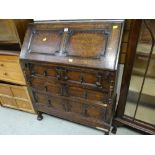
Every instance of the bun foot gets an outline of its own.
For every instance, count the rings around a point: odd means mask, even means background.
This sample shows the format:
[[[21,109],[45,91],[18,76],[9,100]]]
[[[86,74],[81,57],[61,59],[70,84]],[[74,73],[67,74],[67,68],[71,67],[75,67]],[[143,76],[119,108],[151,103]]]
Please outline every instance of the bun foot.
[[[117,130],[117,128],[118,127],[114,126],[111,132],[114,134],[116,134]]]
[[[42,113],[40,112],[38,112],[37,120],[39,120],[39,121],[43,119]]]
[[[109,132],[105,132],[104,135],[109,135]]]

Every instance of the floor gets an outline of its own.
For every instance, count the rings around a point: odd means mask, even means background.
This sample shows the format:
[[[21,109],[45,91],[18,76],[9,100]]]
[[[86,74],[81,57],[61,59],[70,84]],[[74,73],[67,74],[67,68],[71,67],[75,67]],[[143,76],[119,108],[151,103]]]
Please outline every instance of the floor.
[[[36,115],[20,111],[8,108],[6,108],[0,107],[0,135],[103,135],[105,134],[101,131],[91,128],[81,125],[67,121],[54,117],[49,116],[44,114],[44,119],[41,121],[37,121],[36,116]],[[121,127],[122,128],[118,128],[117,135],[140,135],[140,133],[136,132],[133,130],[127,128]]]

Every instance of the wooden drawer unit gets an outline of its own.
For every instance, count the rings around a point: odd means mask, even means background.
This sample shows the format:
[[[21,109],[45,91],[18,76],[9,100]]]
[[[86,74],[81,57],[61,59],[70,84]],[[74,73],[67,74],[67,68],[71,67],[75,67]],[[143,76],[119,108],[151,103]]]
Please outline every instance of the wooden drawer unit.
[[[38,114],[38,120],[42,120],[42,113],[45,113],[75,122],[93,127],[104,131],[108,135],[111,125],[111,121],[113,116],[113,112],[115,108],[116,92],[117,67],[119,54],[119,50],[123,25],[123,21],[113,21],[95,20],[91,21],[77,21],[55,22],[41,22],[30,24],[27,32],[20,56],[21,60],[22,68],[25,73],[26,80],[34,98],[34,105]]]
[[[21,68],[19,61],[19,57],[14,55],[7,55],[1,54],[0,57],[0,80],[4,81],[18,84],[25,85],[25,79],[22,71]]]
[[[67,99],[66,97],[58,96],[51,96],[46,94],[35,92],[35,97],[37,105],[37,106],[39,109],[43,107],[44,108],[48,108],[54,111],[62,111],[66,115],[70,114],[69,115],[73,114],[77,115],[78,118],[80,114],[81,119],[82,118],[85,119],[90,119],[89,122],[92,118],[95,121],[99,121],[99,122],[103,120],[107,123],[109,123],[110,120],[108,118],[107,111],[109,110],[111,111],[109,107],[108,109],[106,104],[101,104],[89,101],[85,102],[87,101],[82,100],[78,100],[74,98]]]
[[[18,50],[18,54],[21,48],[21,44],[22,45],[25,33],[25,32],[27,28],[28,23],[32,22],[32,20],[26,19],[0,19],[0,49],[6,50]],[[13,52],[15,51],[11,51]]]
[[[86,99],[91,100],[102,102],[107,101],[110,96],[109,92],[110,94],[110,91],[112,95],[113,88],[112,90],[111,88],[112,86],[107,89],[108,90],[104,89],[85,85],[81,84],[75,84],[67,82],[60,82],[56,80],[50,81],[43,79],[45,78],[35,77],[31,77],[33,78],[29,78],[29,85],[30,85],[32,89],[44,92],[51,94],[61,95],[62,96],[73,97]]]
[[[7,84],[0,83],[0,102],[2,106],[4,106],[17,109],[29,112],[34,113],[34,110],[32,105],[31,100],[28,93],[27,87],[23,86],[19,86]]]
[[[86,86],[90,86],[100,88],[109,89],[110,86],[113,86],[115,78],[115,73],[110,71],[96,70],[83,68],[63,66],[64,65],[59,66],[49,65],[42,65],[30,63],[25,63],[25,67],[27,74],[28,72],[29,79],[33,79],[33,77],[47,78],[45,79],[51,82],[55,80],[62,81],[68,83],[72,83],[81,85]]]

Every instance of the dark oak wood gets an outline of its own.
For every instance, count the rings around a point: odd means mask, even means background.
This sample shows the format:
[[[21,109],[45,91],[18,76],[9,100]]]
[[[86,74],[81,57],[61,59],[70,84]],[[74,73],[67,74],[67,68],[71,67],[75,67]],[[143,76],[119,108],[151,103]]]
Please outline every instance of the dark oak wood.
[[[26,34],[20,57],[23,70],[28,84],[34,99],[34,105],[38,113],[38,119],[41,120],[41,112],[82,124],[102,130],[109,134],[113,113],[115,108],[116,94],[116,89],[117,69],[120,45],[123,26],[123,21],[97,20],[78,21],[40,22],[30,24]]]

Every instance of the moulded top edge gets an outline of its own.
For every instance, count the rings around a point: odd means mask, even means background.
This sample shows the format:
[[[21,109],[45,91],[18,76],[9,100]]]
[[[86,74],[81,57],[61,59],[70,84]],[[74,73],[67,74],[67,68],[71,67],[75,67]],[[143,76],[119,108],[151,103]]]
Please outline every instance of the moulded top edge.
[[[42,20],[34,21],[34,25],[36,22],[36,24],[39,23],[67,23],[65,22],[69,23],[73,23],[71,22],[77,23],[84,22],[82,23],[87,22],[115,22],[122,23],[126,20],[124,19],[114,19],[116,20],[112,19],[78,19],[76,20]]]

